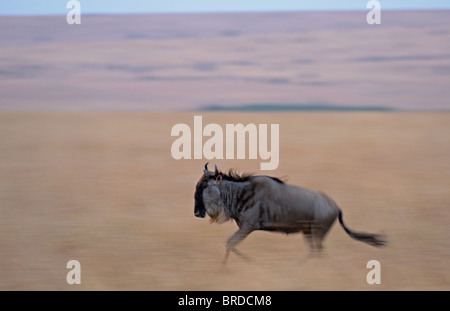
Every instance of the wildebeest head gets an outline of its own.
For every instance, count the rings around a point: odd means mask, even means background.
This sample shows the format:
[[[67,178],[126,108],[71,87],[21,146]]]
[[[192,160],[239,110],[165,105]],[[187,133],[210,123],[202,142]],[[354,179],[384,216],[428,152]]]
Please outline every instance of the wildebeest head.
[[[195,200],[195,206],[194,213],[196,217],[204,218],[206,215],[206,211],[204,199],[203,195],[206,188],[208,188],[208,194],[213,194],[216,198],[220,197],[220,190],[215,186],[222,181],[222,173],[219,172],[217,167],[215,164],[215,171],[213,172],[208,170],[208,164],[206,162],[203,176],[201,177],[196,186],[196,191],[194,196]]]

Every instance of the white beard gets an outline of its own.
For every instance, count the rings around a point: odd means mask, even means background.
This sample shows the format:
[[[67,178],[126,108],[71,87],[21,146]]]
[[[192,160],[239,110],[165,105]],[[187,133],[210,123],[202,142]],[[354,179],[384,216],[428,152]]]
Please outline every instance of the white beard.
[[[218,187],[213,186],[205,189],[203,193],[203,200],[206,212],[211,219],[210,220],[211,223],[216,223],[220,224],[225,222],[231,220],[230,215],[225,211],[227,210],[224,205],[222,201]]]
[[[211,219],[210,220],[211,223],[216,223],[221,224],[227,221],[231,220],[230,216],[226,213],[223,207],[214,203],[212,204],[208,204],[205,206],[206,212]]]

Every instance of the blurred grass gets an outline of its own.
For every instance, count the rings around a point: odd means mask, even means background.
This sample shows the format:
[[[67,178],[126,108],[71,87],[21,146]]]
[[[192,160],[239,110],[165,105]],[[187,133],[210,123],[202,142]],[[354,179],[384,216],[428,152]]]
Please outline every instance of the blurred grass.
[[[337,224],[326,239],[324,256],[299,267],[295,263],[308,252],[303,236],[255,232],[238,247],[242,252],[254,258],[255,262],[250,264],[231,254],[227,270],[221,267],[225,241],[236,229],[234,222],[218,226],[194,217],[194,188],[206,160],[177,161],[171,158],[170,147],[175,138],[170,136],[171,127],[177,123],[193,124],[193,113],[73,112],[2,112],[0,118],[0,290],[7,290],[270,290],[450,290],[449,254],[450,148],[450,113],[355,112],[341,113],[203,113],[203,123],[280,123],[280,167],[275,171],[258,172],[260,160],[215,160],[222,170],[233,168],[287,178],[290,183],[324,191],[334,198],[343,209],[345,222],[354,230],[387,233],[391,244],[385,249],[376,249],[350,239]],[[81,261],[82,285],[69,287],[66,282],[66,264],[71,258]],[[371,286],[366,283],[366,262],[372,259],[380,260],[382,270],[382,285]]]

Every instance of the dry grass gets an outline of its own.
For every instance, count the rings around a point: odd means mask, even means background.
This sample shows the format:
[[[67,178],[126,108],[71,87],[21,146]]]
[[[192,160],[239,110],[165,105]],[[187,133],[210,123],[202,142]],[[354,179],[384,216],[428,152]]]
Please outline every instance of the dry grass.
[[[391,242],[387,248],[377,249],[350,239],[337,224],[326,239],[324,256],[301,266],[295,264],[307,251],[306,243],[300,235],[285,236],[266,232],[255,232],[238,247],[256,261],[250,264],[232,254],[227,270],[221,267],[225,239],[236,230],[235,224],[214,225],[193,215],[193,194],[196,181],[200,177],[205,160],[173,160],[170,153],[172,125],[181,122],[193,124],[193,113],[72,112],[0,112],[0,290],[123,290],[419,290],[450,289],[449,255],[450,149],[450,114],[435,113],[301,113],[203,114],[203,123],[280,123],[280,165],[277,171],[262,173],[288,177],[290,183],[325,191],[334,198],[343,209],[346,222],[351,229],[387,233]],[[82,283],[79,287],[66,285],[66,263],[72,259],[80,260],[82,269]],[[382,285],[370,286],[366,283],[366,262],[372,259],[380,260],[382,269]],[[233,167],[243,171],[259,171],[259,160],[217,161],[222,170]]]

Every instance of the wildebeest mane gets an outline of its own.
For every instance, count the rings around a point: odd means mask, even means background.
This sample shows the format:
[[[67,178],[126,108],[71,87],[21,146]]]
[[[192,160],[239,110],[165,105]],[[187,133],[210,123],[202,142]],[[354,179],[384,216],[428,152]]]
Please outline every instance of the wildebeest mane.
[[[254,176],[252,173],[246,173],[240,174],[235,171],[231,169],[227,172],[229,173],[222,173],[223,180],[224,179],[229,181],[238,182],[245,182],[249,180],[250,178]]]
[[[254,174],[250,173],[246,173],[240,174],[235,171],[231,169],[230,169],[227,174],[223,173],[221,173],[223,178],[226,180],[232,181],[235,182],[245,182],[255,176]],[[284,182],[278,178],[270,176],[266,176],[264,177],[268,177],[281,184],[284,184]]]

